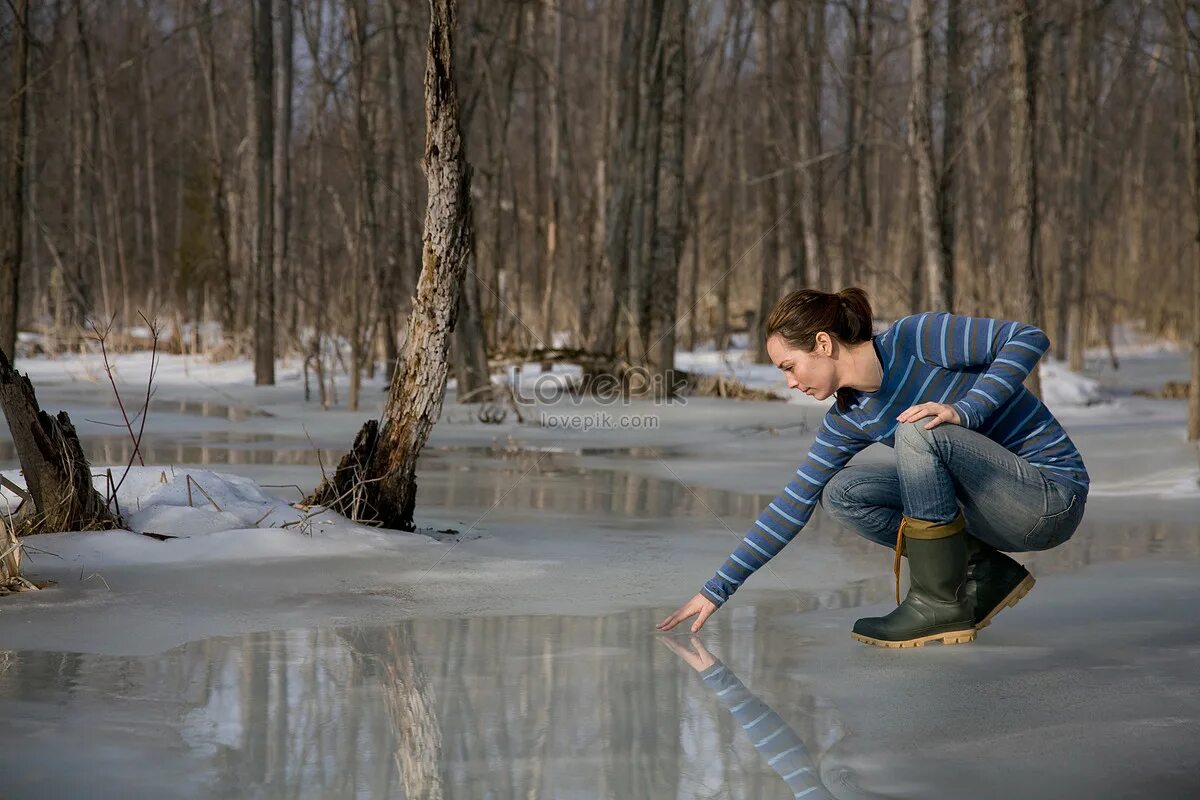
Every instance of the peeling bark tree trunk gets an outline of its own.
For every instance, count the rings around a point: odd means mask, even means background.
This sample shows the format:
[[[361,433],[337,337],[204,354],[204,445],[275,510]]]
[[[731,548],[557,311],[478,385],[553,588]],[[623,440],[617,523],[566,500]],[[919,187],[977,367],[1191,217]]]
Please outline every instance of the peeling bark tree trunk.
[[[417,458],[442,407],[447,371],[447,355],[456,324],[460,291],[473,237],[469,192],[470,174],[459,125],[456,81],[452,68],[453,35],[456,12],[456,0],[430,0],[431,18],[425,81],[426,142],[423,164],[428,186],[421,273],[408,325],[405,347],[384,408],[382,426],[372,419],[360,430],[350,454],[344,457],[332,479],[326,479],[305,502],[329,507],[355,519],[378,521],[387,527],[412,531],[416,491],[415,470]]]
[[[21,535],[37,533],[116,528],[122,526],[122,521],[108,510],[105,499],[93,489],[90,467],[69,417],[64,411],[53,417],[40,409],[32,385],[27,376],[18,374],[0,350],[0,402],[10,429],[30,499],[21,505],[12,522],[15,532]]]

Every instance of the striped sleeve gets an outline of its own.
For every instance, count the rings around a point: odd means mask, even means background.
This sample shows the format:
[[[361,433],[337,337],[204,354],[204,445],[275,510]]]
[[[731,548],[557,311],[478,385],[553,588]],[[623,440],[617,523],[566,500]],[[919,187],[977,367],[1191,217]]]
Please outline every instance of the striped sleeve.
[[[924,362],[952,370],[965,370],[975,367],[987,367],[966,395],[952,405],[960,415],[963,427],[976,429],[1000,406],[1022,387],[1023,382],[1049,347],[1048,337],[1037,327],[1021,322],[953,315],[946,312],[913,315],[902,321],[906,336],[917,358]]]
[[[759,516],[752,527],[715,575],[701,588],[701,593],[719,607],[757,570],[778,553],[807,523],[826,483],[855,455],[872,442],[857,434],[853,424],[838,413],[835,406],[826,413],[805,459],[792,479]]]
[[[727,709],[751,741],[762,758],[785,782],[795,798],[829,800],[833,796],[824,788],[806,745],[796,732],[772,709],[752,692],[723,664],[719,662],[700,673],[701,680],[715,693],[719,702]]]

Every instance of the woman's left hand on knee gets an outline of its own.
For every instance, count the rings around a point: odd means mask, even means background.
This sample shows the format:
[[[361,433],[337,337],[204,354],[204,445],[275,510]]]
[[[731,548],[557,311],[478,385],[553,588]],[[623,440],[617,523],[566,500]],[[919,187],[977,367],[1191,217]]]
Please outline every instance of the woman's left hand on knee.
[[[961,424],[960,416],[953,406],[940,403],[928,402],[911,406],[898,416],[897,420],[902,423],[909,422],[915,422],[926,417],[934,417],[931,421],[924,425],[924,429],[932,429],[943,423],[949,423],[957,425]]]

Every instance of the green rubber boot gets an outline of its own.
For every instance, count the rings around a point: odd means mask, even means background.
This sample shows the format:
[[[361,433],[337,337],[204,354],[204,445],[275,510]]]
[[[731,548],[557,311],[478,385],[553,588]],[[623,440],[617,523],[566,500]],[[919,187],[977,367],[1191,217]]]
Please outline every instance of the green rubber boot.
[[[859,641],[875,646],[894,648],[918,647],[933,641],[954,644],[970,642],[976,637],[974,619],[965,592],[968,546],[965,522],[961,514],[949,523],[934,523],[907,517],[903,518],[897,538],[897,551],[907,553],[910,567],[910,585],[908,594],[895,610],[885,616],[859,619],[853,627],[852,636]]]
[[[1006,608],[1013,606],[1033,588],[1035,580],[1026,568],[1004,553],[968,534],[967,538],[968,556],[965,591],[966,598],[972,609],[975,629],[980,630],[987,626],[998,613]]]

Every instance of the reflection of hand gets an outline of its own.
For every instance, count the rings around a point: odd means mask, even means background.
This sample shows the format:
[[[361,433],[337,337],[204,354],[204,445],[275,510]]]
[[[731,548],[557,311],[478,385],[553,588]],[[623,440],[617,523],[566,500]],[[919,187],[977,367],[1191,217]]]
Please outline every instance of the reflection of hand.
[[[686,642],[678,638],[663,636],[658,639],[699,673],[718,663],[716,658],[706,649],[702,641],[696,636],[692,635],[687,638]]]

